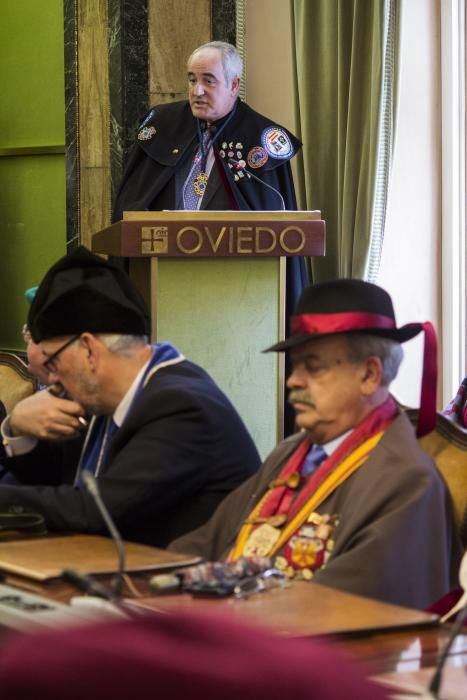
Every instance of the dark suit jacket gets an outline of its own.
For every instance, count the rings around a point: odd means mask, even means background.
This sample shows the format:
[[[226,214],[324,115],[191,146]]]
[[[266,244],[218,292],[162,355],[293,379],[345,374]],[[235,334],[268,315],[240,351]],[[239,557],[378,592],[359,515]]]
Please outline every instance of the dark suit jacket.
[[[257,470],[260,460],[253,442],[235,409],[205,371],[188,361],[183,362],[162,368],[152,376],[145,388],[137,395],[122,426],[113,436],[98,480],[101,494],[123,537],[163,547],[176,537],[204,523],[225,495]],[[50,530],[100,533],[106,531],[95,504],[85,489],[73,487],[80,442],[65,443],[42,442],[29,454],[5,460],[5,465],[23,484],[19,486],[0,485],[0,509],[32,510],[42,513]]]
[[[433,463],[417,444],[412,426],[402,413],[387,430],[365,464],[354,473],[317,508],[318,513],[338,515],[340,522],[334,532],[335,547],[325,567],[315,572],[313,581],[350,592],[405,606],[425,608],[456,585],[458,568],[462,552],[447,488]],[[244,520],[266,491],[270,480],[276,478],[304,436],[301,432],[282,442],[253,477],[230,494],[205,526],[173,543],[171,548],[211,559],[221,558],[229,551]]]

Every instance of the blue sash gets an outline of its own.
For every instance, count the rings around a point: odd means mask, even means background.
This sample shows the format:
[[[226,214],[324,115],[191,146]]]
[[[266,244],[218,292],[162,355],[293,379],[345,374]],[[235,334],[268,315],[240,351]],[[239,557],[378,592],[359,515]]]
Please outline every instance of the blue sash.
[[[81,483],[80,475],[82,470],[88,470],[98,477],[104,463],[110,442],[118,427],[111,416],[101,416],[94,417],[91,421],[81,455],[75,480],[75,487]],[[185,359],[174,346],[169,343],[160,343],[152,345],[152,356],[140,381],[127,413],[129,413],[136,398],[146,385],[153,374],[160,369],[166,366],[179,363]]]

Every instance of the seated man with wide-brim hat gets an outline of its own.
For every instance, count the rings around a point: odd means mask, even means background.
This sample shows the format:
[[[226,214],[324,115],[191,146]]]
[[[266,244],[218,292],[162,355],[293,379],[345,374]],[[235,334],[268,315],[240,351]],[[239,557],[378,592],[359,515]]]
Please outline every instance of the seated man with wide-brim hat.
[[[455,585],[461,550],[448,491],[434,464],[418,445],[414,429],[390,393],[390,383],[395,377],[403,355],[401,345],[423,330],[425,334],[425,354],[419,434],[432,430],[435,422],[436,340],[431,324],[410,324],[397,329],[391,298],[382,288],[366,282],[344,279],[305,288],[293,318],[290,337],[268,349],[272,351],[290,353],[292,370],[287,382],[299,432],[279,444],[255,475],[229,495],[205,526],[172,544],[174,548],[212,559],[257,555],[269,556],[275,566],[292,578],[314,581],[357,594],[412,607],[426,607]]]

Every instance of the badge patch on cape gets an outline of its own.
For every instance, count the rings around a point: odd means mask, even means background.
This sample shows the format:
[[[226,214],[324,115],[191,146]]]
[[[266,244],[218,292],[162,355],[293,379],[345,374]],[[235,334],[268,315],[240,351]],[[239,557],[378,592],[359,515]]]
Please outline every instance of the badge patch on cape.
[[[262,166],[266,163],[268,159],[268,155],[265,149],[259,146],[254,146],[249,152],[247,157],[248,165],[252,168],[258,168]]]
[[[268,154],[278,159],[284,159],[292,157],[294,153],[294,149],[291,141],[287,133],[279,127],[269,127],[262,132],[261,141]]]
[[[152,139],[153,137],[157,132],[156,128],[153,126],[148,126],[150,127],[145,127],[140,130],[138,134],[138,139],[144,141]]]

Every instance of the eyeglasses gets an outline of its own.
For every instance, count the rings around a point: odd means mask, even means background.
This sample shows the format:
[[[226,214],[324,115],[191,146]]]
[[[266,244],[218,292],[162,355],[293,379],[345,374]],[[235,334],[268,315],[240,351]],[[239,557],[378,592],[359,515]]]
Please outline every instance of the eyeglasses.
[[[74,336],[67,341],[42,364],[50,372],[56,372],[58,368],[58,364],[57,361],[60,354],[67,348],[75,342],[82,336],[79,334]]]

